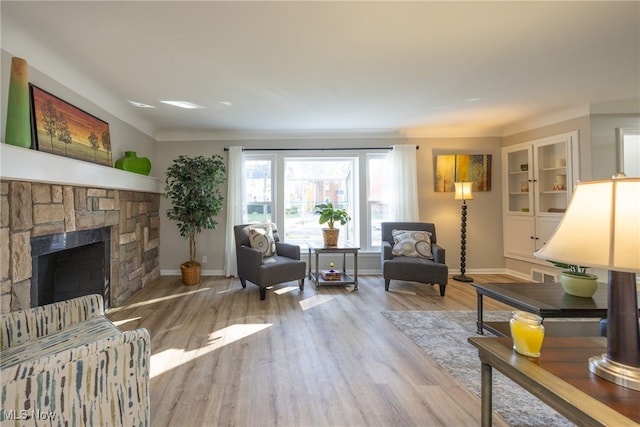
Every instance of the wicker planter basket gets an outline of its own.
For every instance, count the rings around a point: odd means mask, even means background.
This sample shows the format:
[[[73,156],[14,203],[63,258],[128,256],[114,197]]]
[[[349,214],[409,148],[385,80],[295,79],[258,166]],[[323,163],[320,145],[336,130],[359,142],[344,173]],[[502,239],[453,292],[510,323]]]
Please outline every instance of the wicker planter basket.
[[[200,283],[201,269],[201,263],[194,261],[187,261],[181,265],[181,271],[184,284],[189,286],[191,285],[195,285]]]

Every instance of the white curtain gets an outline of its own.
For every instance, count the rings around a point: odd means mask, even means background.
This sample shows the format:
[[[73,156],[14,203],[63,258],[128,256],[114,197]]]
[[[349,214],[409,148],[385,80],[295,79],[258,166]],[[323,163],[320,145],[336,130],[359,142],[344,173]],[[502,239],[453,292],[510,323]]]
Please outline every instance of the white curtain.
[[[418,199],[416,146],[404,144],[402,145],[394,145],[391,154],[391,162],[392,166],[391,171],[392,183],[391,212],[395,221],[418,222],[419,218]]]
[[[239,146],[234,146],[228,148],[229,158],[227,172],[227,182],[228,186],[227,197],[227,218],[225,262],[225,273],[226,277],[237,276],[237,265],[234,233],[233,229],[235,225],[243,224],[243,214],[245,205],[244,196],[244,173],[243,148]]]

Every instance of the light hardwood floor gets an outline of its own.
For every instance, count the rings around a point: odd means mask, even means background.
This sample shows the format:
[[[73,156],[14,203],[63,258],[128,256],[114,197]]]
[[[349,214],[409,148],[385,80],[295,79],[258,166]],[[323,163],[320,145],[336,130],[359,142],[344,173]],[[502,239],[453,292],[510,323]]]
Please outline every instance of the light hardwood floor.
[[[392,281],[390,292],[385,292],[382,276],[360,276],[358,292],[344,286],[326,286],[317,291],[307,279],[303,293],[299,291],[295,282],[279,285],[268,291],[266,300],[260,302],[258,287],[249,283],[244,290],[236,278],[204,277],[200,285],[183,286],[180,277],[163,276],[136,294],[124,306],[109,310],[107,316],[124,330],[146,327],[152,336],[151,377],[151,426],[164,426],[480,426],[480,401],[434,362],[380,314],[386,310],[476,310],[475,292],[469,284],[449,280],[445,297],[440,297],[438,287],[408,282]],[[503,275],[473,275],[477,282],[512,282],[521,280]],[[501,304],[486,300],[486,310],[509,309]],[[494,417],[496,427],[506,425],[498,416]]]

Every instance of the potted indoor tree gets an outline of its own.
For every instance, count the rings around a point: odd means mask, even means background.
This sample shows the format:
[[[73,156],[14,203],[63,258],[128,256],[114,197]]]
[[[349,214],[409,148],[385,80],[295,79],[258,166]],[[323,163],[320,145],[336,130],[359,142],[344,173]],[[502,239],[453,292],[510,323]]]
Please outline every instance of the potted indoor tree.
[[[216,218],[222,210],[224,198],[220,190],[220,185],[224,183],[226,176],[226,166],[221,155],[212,155],[209,159],[202,156],[192,157],[180,155],[167,170],[166,175],[164,196],[170,199],[173,206],[165,213],[169,219],[176,221],[181,237],[189,239],[189,260],[180,265],[184,285],[193,285],[200,282],[201,265],[196,258],[196,235],[204,229],[215,229],[217,224]]]
[[[323,237],[325,246],[337,246],[340,229],[335,228],[335,222],[340,222],[341,225],[345,225],[351,218],[345,209],[334,208],[332,202],[327,202],[315,205],[313,213],[320,215],[319,222],[321,224],[327,223],[328,228],[323,228]]]
[[[597,291],[598,287],[597,276],[586,272],[588,267],[584,266],[580,266],[549,260],[554,266],[563,270],[560,274],[560,283],[566,293],[571,295],[590,298]]]

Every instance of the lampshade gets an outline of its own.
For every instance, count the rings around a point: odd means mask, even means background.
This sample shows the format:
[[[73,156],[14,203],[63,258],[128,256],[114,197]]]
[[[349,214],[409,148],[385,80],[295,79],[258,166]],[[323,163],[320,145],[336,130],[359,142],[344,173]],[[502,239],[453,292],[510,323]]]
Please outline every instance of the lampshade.
[[[550,240],[538,251],[534,255],[539,258],[583,266],[632,273],[640,273],[640,178],[615,178],[611,180],[591,181],[578,183],[570,204],[561,222]]]
[[[473,199],[472,188],[473,182],[454,182],[455,189],[455,193],[454,200],[469,200]]]

